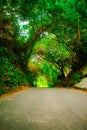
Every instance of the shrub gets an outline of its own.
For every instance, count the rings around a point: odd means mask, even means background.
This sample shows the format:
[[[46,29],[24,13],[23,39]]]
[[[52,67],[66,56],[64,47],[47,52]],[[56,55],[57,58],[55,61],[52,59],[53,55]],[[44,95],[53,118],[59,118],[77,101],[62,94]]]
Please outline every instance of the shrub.
[[[14,87],[19,87],[21,85],[28,85],[28,80],[26,78],[25,74],[18,68],[16,68],[14,64],[10,63],[7,57],[3,56],[1,56],[0,59],[0,94],[5,93],[8,91],[10,91],[14,89]]]
[[[72,81],[77,83],[81,81],[81,75],[79,73],[73,72],[72,79]]]

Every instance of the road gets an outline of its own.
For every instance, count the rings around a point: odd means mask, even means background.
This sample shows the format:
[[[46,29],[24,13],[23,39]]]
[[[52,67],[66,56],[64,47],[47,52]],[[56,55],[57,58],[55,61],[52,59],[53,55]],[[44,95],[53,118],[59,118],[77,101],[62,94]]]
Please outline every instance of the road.
[[[20,92],[10,96],[0,99],[0,130],[87,130],[87,93],[71,89],[57,88],[34,88],[32,89]]]

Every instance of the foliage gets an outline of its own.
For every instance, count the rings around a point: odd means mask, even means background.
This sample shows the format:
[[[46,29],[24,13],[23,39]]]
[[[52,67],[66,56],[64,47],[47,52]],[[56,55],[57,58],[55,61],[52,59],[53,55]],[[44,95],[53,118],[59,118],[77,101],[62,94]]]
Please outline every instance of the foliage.
[[[74,71],[70,73],[68,77],[66,77],[60,82],[62,86],[67,87],[75,87],[73,86],[81,81],[82,74],[79,72],[74,72]]]
[[[42,83],[38,81],[44,80],[47,81],[48,86],[54,85],[57,81],[57,76],[59,80],[60,75],[61,79],[69,75],[70,71],[74,71],[77,67],[80,68],[87,63],[87,24],[87,4],[86,0],[66,0],[68,1],[62,0],[32,0],[34,1],[28,0],[1,0],[0,3],[0,77],[0,86],[1,92],[6,90],[7,92],[6,86],[9,90],[12,88],[21,84],[25,84],[30,83],[32,86],[36,80],[39,85]],[[74,76],[75,80],[79,81],[80,77],[75,72]],[[26,71],[27,66],[30,67]]]
[[[73,73],[72,74],[72,78],[73,82],[78,82],[76,83],[80,82],[80,78],[81,78],[80,74],[79,74],[75,72]]]
[[[25,73],[23,73],[21,69],[15,65],[15,61],[17,60],[15,56],[12,54],[10,55],[9,51],[3,46],[1,47],[0,48],[0,55],[1,53],[0,60],[0,94],[5,93],[8,91],[12,91],[15,87],[19,87],[21,85],[26,85],[28,86],[31,82],[32,81],[28,80]],[[29,76],[29,73],[28,74]]]

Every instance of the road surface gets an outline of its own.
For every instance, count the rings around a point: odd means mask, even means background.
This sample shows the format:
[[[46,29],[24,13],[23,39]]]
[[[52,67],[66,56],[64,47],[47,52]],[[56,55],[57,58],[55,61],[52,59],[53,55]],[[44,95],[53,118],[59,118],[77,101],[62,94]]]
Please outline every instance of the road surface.
[[[58,88],[34,88],[32,89],[20,92],[10,96],[0,99],[0,130],[87,130],[87,93],[86,93],[79,91],[70,89]]]

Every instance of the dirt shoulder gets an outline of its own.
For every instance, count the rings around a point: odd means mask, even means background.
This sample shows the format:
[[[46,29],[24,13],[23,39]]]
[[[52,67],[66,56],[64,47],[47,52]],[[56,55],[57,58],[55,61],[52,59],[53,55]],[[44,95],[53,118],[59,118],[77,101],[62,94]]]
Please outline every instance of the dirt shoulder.
[[[85,88],[81,88],[73,86],[65,87],[61,85],[57,85],[54,87],[59,88],[63,88],[70,89],[78,91],[86,92],[87,94],[87,89]]]
[[[1,98],[3,98],[7,96],[12,95],[21,91],[27,90],[32,88],[33,87],[25,86],[21,86],[18,88],[16,88],[12,91],[5,93],[7,94],[2,94],[0,97]]]
[[[1,98],[8,97],[6,96],[12,95],[19,92],[26,90],[28,90],[34,87],[24,86],[19,87],[21,88],[16,88],[12,91],[5,93],[7,94],[2,94],[0,97]],[[79,91],[86,92],[87,94],[87,89],[78,88],[74,86],[75,87],[65,87],[67,88],[65,89],[70,89]],[[58,86],[57,84],[55,87],[56,88],[66,88],[64,87],[61,85]]]

